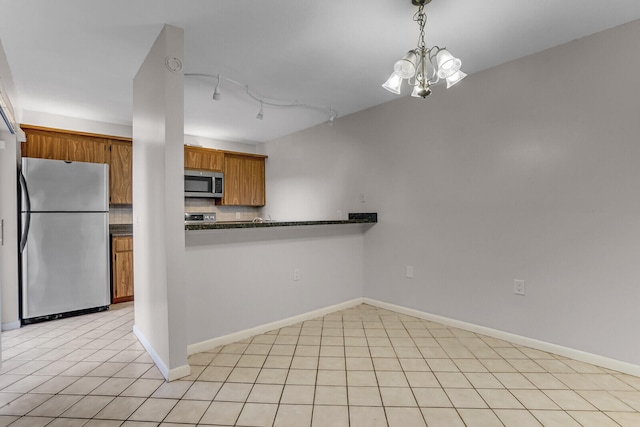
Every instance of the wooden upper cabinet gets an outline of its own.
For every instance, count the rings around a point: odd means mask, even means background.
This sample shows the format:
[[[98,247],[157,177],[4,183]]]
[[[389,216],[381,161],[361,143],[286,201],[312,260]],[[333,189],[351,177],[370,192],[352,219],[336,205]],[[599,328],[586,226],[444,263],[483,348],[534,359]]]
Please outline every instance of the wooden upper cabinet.
[[[132,147],[130,138],[86,133],[21,124],[26,136],[26,142],[21,144],[22,156],[40,158],[79,162],[104,163],[109,164],[109,174],[110,204],[132,204]]]
[[[68,141],[68,153],[67,160],[70,161],[82,162],[101,163],[108,163],[107,158],[108,142],[105,140],[92,140],[70,139]]]
[[[77,134],[69,132],[36,127],[31,127],[23,125],[22,127],[26,135],[25,151],[21,154],[26,157],[32,157],[39,158],[81,162],[104,163],[108,163],[108,148],[109,144],[107,139],[102,137],[87,136],[86,134]]]
[[[234,206],[265,206],[265,156],[234,154],[225,153],[224,182],[224,192],[223,205]]]
[[[184,149],[184,165],[185,169],[192,169],[212,171],[223,171],[224,165],[224,153],[221,151],[199,147],[185,146]]]
[[[68,156],[68,147],[65,141],[59,135],[49,134],[49,135],[36,132],[31,132],[25,131],[27,138],[25,145],[26,151],[22,153],[23,156],[36,158],[51,159],[66,160]]]
[[[184,169],[199,169],[201,161],[198,150],[197,151],[191,147],[185,146],[184,149]]]
[[[265,206],[265,162],[266,156],[210,149],[200,147],[184,146],[184,168],[209,171],[220,171],[224,173],[224,196],[221,205],[236,206]]]
[[[207,165],[207,169],[214,171],[223,171],[224,167],[224,154],[219,151],[210,151],[203,159],[203,164]]]
[[[132,205],[132,144],[130,138],[102,135],[39,127],[30,125],[21,125],[28,139],[22,145],[22,156],[71,161],[101,163],[109,164],[110,205]],[[189,146],[184,146],[184,169],[224,172],[224,195],[221,204],[231,206],[264,206],[266,201],[265,190],[265,162],[266,156],[262,155],[234,152]]]
[[[132,146],[130,143],[118,141],[111,141],[111,154],[109,175],[110,189],[110,204],[132,204]]]

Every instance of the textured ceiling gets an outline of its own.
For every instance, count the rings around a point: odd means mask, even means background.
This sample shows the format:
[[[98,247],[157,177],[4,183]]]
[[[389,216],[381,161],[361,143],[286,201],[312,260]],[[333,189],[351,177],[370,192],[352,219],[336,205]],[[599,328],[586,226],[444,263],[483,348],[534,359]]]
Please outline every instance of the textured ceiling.
[[[230,141],[258,142],[268,140],[327,121],[329,106],[343,116],[396,98],[379,86],[391,73],[393,62],[417,43],[418,30],[411,18],[417,9],[409,0],[371,0],[364,2],[337,0],[302,2],[298,0],[242,1],[234,0],[0,0],[0,36],[16,86],[16,105],[23,110],[49,113],[121,124],[131,124],[133,78],[165,22],[185,29],[185,72],[218,75],[249,85],[250,90],[261,97],[324,106],[328,110],[264,107],[264,121],[255,118],[261,106],[246,96],[241,88],[222,82],[220,101],[211,100],[216,79],[185,76],[185,133]],[[602,2],[578,0],[487,0],[433,0],[427,8],[426,44],[446,47],[463,61],[463,70],[469,74],[640,18],[640,2],[629,0]]]

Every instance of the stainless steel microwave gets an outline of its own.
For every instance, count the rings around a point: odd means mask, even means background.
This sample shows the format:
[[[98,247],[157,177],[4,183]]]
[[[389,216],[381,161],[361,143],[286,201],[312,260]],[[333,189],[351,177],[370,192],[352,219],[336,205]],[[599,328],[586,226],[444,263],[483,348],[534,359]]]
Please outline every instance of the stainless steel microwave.
[[[184,193],[185,197],[214,198],[222,198],[224,193],[223,172],[211,172],[195,170],[184,170]]]

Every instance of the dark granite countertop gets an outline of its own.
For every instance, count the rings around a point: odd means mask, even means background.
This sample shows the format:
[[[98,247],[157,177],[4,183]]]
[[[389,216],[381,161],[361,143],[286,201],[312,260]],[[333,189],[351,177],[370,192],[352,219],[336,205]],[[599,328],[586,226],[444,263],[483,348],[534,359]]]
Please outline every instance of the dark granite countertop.
[[[349,220],[331,220],[309,221],[277,221],[255,222],[218,222],[211,224],[190,224],[185,226],[185,231],[208,230],[229,229],[248,228],[294,227],[299,226],[331,225],[340,224],[373,224],[377,223],[377,213],[349,213]]]
[[[132,224],[109,224],[109,234],[122,236],[133,235],[133,229]]]

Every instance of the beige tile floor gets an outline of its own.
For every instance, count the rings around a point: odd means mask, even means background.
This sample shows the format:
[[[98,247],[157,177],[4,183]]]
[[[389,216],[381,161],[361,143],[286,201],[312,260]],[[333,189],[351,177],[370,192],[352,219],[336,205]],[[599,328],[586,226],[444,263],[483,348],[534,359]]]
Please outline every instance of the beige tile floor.
[[[2,334],[3,366],[0,375],[0,426],[46,426],[229,426],[312,427],[513,426],[640,426],[640,378],[634,377],[484,336],[365,305],[332,314],[189,357],[193,375],[183,380],[166,383],[132,334],[133,305],[121,304],[107,312],[33,325]]]

